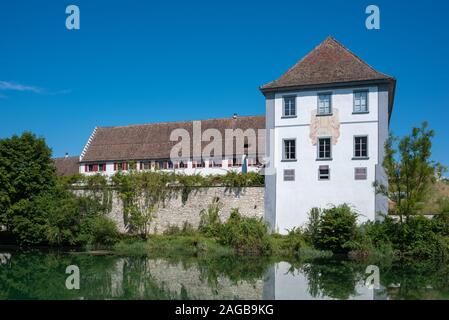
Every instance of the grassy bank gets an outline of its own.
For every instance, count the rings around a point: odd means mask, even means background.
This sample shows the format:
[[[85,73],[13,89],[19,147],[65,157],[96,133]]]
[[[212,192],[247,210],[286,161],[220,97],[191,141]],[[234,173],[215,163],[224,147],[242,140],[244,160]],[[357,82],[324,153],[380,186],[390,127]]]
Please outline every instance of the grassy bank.
[[[236,256],[272,258],[276,260],[289,260],[296,259],[307,260],[317,258],[325,258],[333,255],[330,251],[317,250],[311,247],[304,246],[299,248],[294,245],[288,236],[272,235],[269,238],[271,250],[263,254],[255,251],[242,251],[228,245],[224,245],[215,238],[207,237],[198,233],[188,235],[151,235],[146,240],[135,238],[130,238],[124,239],[117,243],[113,248],[113,252],[117,254],[136,255],[141,255],[164,258],[172,258],[181,256],[188,257],[199,257],[204,256],[213,257]]]

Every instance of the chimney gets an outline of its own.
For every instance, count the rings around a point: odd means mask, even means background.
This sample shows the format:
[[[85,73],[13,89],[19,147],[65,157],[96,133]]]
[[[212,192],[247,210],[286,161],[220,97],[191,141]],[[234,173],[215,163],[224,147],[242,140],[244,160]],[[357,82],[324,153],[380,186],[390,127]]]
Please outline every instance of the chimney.
[[[65,158],[68,158],[69,155],[66,151],[65,156]]]
[[[237,113],[234,113],[232,117],[233,119],[237,119]]]

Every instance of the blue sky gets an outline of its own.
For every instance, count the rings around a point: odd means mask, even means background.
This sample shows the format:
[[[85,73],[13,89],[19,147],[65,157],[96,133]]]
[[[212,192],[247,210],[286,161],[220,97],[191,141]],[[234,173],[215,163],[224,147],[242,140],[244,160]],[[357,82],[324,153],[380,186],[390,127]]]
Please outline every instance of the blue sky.
[[[449,70],[449,34],[448,29],[449,1],[331,1],[327,0],[315,1],[233,1],[102,1],[33,1],[18,0],[0,2],[0,138],[28,130],[46,138],[56,156],[79,154],[94,127],[166,121],[229,117],[235,112],[242,115],[264,114],[264,99],[257,87],[278,77],[330,34],[379,71],[395,76],[398,81],[395,105],[391,126],[393,132],[401,136],[426,119],[437,134],[434,140],[434,159],[448,166]],[[78,5],[81,12],[81,30],[70,31],[65,28],[65,7],[70,4]],[[381,30],[365,29],[365,7],[370,4],[378,5],[381,12]]]

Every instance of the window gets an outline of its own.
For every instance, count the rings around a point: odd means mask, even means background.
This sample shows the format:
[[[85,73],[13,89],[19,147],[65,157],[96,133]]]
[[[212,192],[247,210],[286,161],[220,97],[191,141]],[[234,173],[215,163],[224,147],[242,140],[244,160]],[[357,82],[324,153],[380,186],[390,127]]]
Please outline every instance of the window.
[[[327,115],[331,114],[332,110],[331,101],[331,94],[329,93],[325,93],[327,94],[319,94],[318,97],[318,110],[317,114],[320,115]]]
[[[295,160],[296,158],[296,140],[292,139],[288,139],[290,140],[284,140],[284,151],[283,160]]]
[[[150,162],[147,161],[142,163],[142,168],[145,170],[149,170],[150,168]]]
[[[319,166],[318,179],[321,180],[330,180],[330,170],[328,165],[322,165],[324,166]]]
[[[368,92],[366,91],[355,91],[354,94],[354,107],[353,112],[356,113],[364,113],[368,112]]]
[[[318,159],[331,159],[331,138],[318,138]]]
[[[295,170],[293,169],[285,169],[284,172],[284,181],[294,181],[295,179]]]
[[[284,96],[283,99],[284,103],[283,108],[283,116],[286,117],[295,117],[296,115],[296,96]]]
[[[120,163],[114,163],[114,169],[115,171],[119,171],[126,170],[126,163],[118,162]]]
[[[367,168],[365,167],[357,167],[359,168],[355,168],[355,180],[366,180],[367,178]]]
[[[357,136],[355,137],[354,138],[354,158],[367,158],[368,156],[368,137],[366,136]]]
[[[106,171],[106,164],[102,163],[104,164],[99,164],[99,171]]]

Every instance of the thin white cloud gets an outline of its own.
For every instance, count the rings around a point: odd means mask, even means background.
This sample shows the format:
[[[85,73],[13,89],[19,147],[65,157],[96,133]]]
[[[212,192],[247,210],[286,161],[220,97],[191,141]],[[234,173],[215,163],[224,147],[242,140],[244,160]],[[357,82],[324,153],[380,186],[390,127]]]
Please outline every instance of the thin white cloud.
[[[28,85],[26,85],[14,82],[8,81],[0,81],[0,91],[9,91],[28,92],[45,95],[58,95],[71,93],[72,89],[67,89],[56,91],[49,91],[46,89],[40,87]],[[0,92],[0,98],[6,98],[8,97]]]
[[[39,94],[44,93],[44,89],[35,86],[25,85],[17,83],[6,81],[0,81],[0,90],[9,91],[34,92],[33,93]]]

